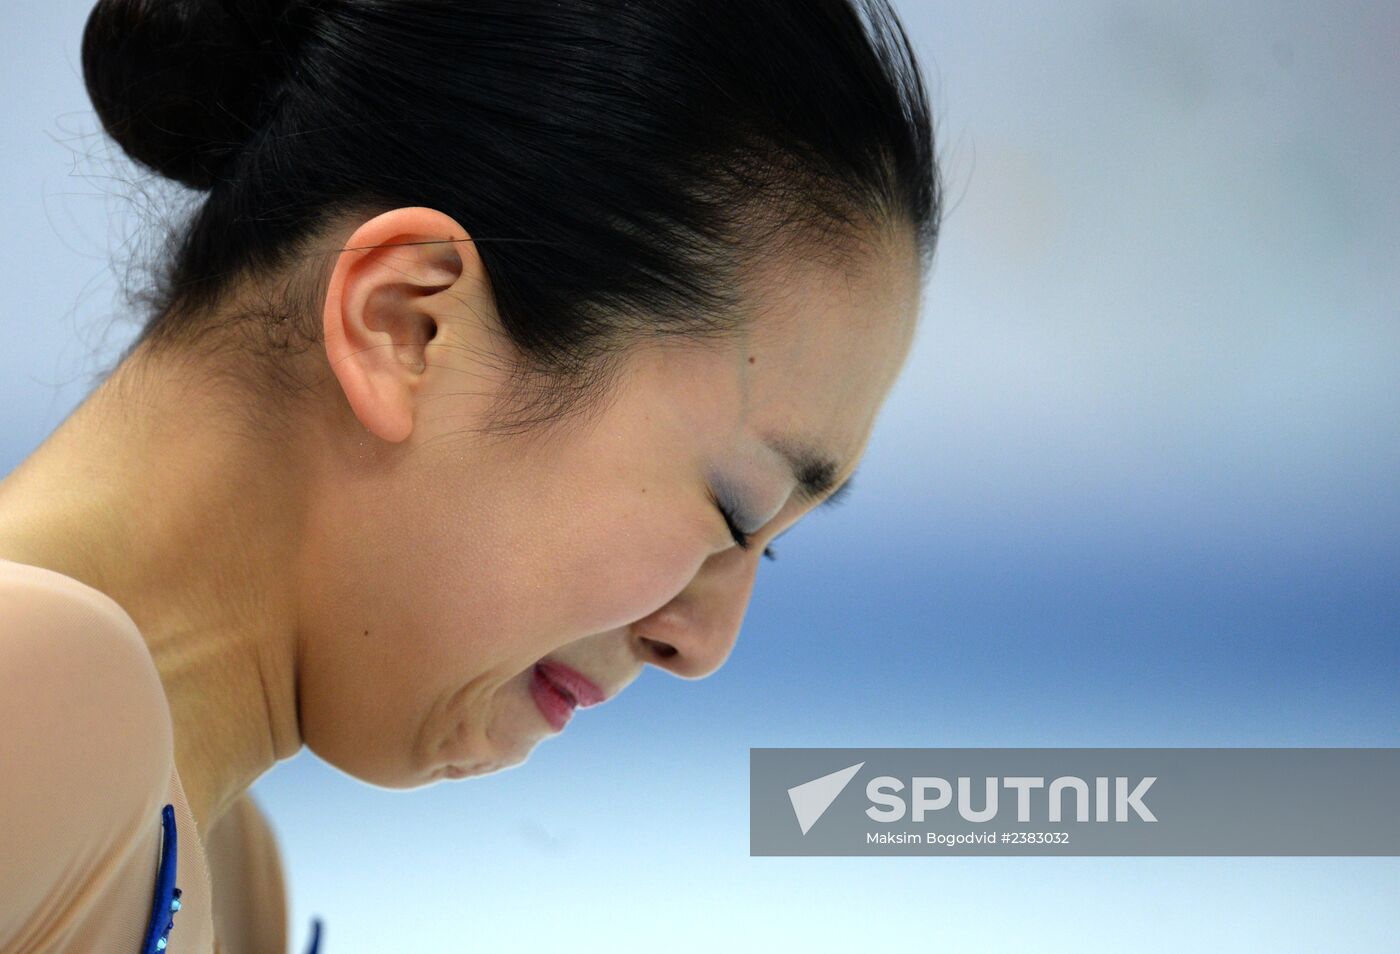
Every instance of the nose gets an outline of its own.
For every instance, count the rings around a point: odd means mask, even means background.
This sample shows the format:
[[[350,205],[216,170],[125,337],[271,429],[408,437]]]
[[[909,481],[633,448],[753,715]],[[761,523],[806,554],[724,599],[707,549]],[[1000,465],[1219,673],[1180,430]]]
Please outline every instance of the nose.
[[[735,546],[716,553],[706,560],[689,585],[662,607],[633,625],[632,632],[643,660],[682,678],[697,679],[710,675],[723,665],[735,645],[751,595],[761,554],[755,550],[744,550]]]

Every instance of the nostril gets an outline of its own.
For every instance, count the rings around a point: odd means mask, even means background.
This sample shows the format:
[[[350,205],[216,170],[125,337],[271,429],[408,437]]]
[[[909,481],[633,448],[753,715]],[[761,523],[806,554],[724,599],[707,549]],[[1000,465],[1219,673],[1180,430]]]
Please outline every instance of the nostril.
[[[678,650],[669,644],[644,637],[642,637],[641,642],[660,658],[669,658],[677,654]]]

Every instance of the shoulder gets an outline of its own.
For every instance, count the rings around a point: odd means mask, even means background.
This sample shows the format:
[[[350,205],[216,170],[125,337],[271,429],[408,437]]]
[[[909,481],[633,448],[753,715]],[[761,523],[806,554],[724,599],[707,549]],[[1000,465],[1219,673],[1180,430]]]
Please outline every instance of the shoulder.
[[[173,763],[173,731],[164,690],[140,632],[127,613],[109,596],[57,571],[0,559],[0,780],[0,897],[7,899],[0,917],[0,946],[17,926],[7,920],[31,914],[59,884],[76,888],[85,870],[101,868],[105,857],[148,831],[166,796]]]
[[[0,696],[0,737],[10,755],[20,751],[55,764],[72,764],[77,753],[93,755],[96,765],[118,769],[109,779],[111,785],[130,778],[163,790],[171,769],[173,731],[163,686],[139,629],[122,607],[108,595],[56,571],[0,559],[0,670],[7,691]],[[113,753],[102,744],[111,741],[145,746],[144,750]]]

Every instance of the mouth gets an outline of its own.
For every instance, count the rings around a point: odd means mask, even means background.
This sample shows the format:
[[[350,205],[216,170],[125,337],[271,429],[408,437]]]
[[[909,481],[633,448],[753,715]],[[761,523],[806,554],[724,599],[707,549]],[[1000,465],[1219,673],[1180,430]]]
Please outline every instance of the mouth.
[[[540,661],[532,670],[531,693],[542,714],[556,731],[562,730],[572,716],[574,709],[599,704],[607,697],[595,684],[571,668],[549,661]]]

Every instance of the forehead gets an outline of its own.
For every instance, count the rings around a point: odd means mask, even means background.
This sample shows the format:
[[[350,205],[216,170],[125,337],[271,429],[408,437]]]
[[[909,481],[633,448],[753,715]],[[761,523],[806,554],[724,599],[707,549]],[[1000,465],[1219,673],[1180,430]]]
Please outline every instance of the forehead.
[[[838,481],[848,476],[863,452],[878,412],[905,361],[916,330],[922,279],[913,239],[866,247],[866,255],[835,261],[793,259],[756,266],[746,275],[743,292],[748,318],[739,332],[722,341],[655,338],[631,348],[609,411],[587,431],[621,441],[645,432],[645,456],[655,468],[685,460],[696,473],[732,464],[747,475],[785,473],[780,453],[768,444],[796,441],[835,462]]]
[[[743,443],[773,435],[798,437],[828,451],[845,470],[852,466],[865,446],[877,414],[908,356],[917,326],[922,278],[912,241],[892,240],[865,247],[848,258],[790,259],[761,266],[752,272],[746,290],[754,312],[746,333],[735,342],[730,355],[738,400],[738,436]]]

